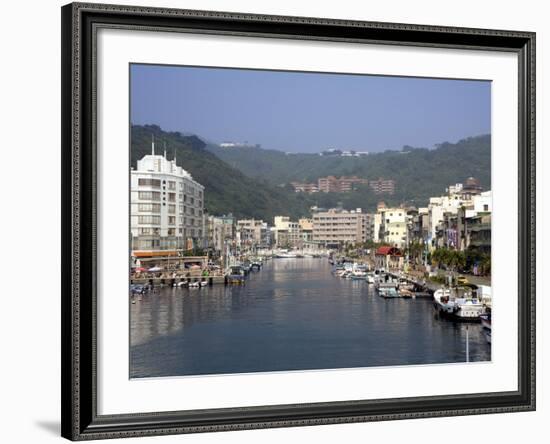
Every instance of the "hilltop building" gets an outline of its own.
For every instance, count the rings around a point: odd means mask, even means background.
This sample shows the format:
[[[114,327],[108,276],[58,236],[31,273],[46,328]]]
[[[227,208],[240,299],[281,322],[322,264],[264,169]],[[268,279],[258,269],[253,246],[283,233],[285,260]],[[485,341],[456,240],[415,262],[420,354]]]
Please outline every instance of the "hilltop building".
[[[326,176],[328,177],[318,178],[318,191],[327,193],[332,192],[339,193],[352,191],[357,184],[368,184],[368,180],[359,178],[360,177],[354,176],[349,177],[345,176],[338,178],[334,176]]]
[[[375,194],[386,194],[391,195],[395,194],[396,184],[395,180],[391,179],[386,179],[380,178],[377,180],[369,180],[369,186]]]
[[[131,246],[133,250],[159,250],[182,249],[202,245],[204,237],[203,209],[204,201],[204,187],[193,179],[189,173],[176,163],[176,159],[168,161],[166,157],[166,150],[163,155],[155,154],[155,144],[153,139],[151,154],[145,156],[137,162],[137,168],[131,170],[130,187],[130,216]]]

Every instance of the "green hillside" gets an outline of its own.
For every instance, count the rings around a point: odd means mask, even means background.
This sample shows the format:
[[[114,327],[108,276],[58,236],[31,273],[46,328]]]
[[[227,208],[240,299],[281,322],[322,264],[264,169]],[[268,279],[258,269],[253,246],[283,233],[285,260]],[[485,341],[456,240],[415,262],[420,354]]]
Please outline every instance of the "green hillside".
[[[398,205],[405,202],[418,206],[426,205],[429,197],[441,195],[450,184],[462,182],[469,176],[477,177],[485,189],[490,189],[491,177],[491,139],[489,135],[467,138],[455,144],[443,143],[435,149],[404,147],[402,151],[388,151],[358,158],[321,156],[317,154],[286,154],[279,151],[256,148],[240,148],[222,149],[215,145],[206,145],[199,137],[175,132],[164,132],[156,125],[132,126],[132,140],[131,161],[134,168],[137,160],[151,152],[151,134],[155,135],[157,150],[163,150],[163,142],[167,143],[167,158],[172,159],[175,151],[178,163],[191,173],[195,180],[205,186],[205,207],[210,214],[220,215],[231,212],[239,218],[255,217],[271,223],[275,215],[288,215],[295,219],[309,215],[309,208],[315,205],[326,208],[342,205],[346,209],[361,208],[366,211],[374,211],[378,202],[383,199],[388,205]],[[397,181],[397,193],[392,196],[374,194],[369,188],[364,186],[350,193],[317,193],[313,194],[295,193],[289,181],[313,181],[327,175],[355,175],[368,179],[391,178]]]
[[[375,153],[362,157],[321,156],[317,154],[287,154],[280,151],[254,148],[238,148],[224,149],[214,145],[208,145],[207,149],[232,166],[238,169],[248,176],[262,178],[273,184],[286,184],[292,181],[314,182],[320,177],[331,175],[338,176],[357,176],[368,179],[387,178],[395,179],[397,183],[397,198],[405,200],[421,200],[431,196],[439,195],[450,184],[464,181],[469,175],[479,179],[484,189],[489,189],[491,182],[491,138],[489,134],[465,139],[454,144],[442,143],[435,149],[405,147],[400,151],[388,151],[381,153]]]

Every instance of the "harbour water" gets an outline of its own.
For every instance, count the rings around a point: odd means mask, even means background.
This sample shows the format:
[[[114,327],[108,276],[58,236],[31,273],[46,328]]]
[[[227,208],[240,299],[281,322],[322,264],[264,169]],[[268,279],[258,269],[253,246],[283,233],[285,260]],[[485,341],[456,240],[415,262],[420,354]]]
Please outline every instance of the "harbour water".
[[[130,307],[130,374],[131,378],[341,368],[466,362],[466,329],[468,329],[469,361],[491,361],[491,349],[479,324],[465,324],[437,318],[430,299],[386,299],[379,297],[373,287],[363,281],[335,278],[325,257],[269,260],[259,272],[252,272],[244,286],[211,286],[200,289],[166,288],[138,297]]]

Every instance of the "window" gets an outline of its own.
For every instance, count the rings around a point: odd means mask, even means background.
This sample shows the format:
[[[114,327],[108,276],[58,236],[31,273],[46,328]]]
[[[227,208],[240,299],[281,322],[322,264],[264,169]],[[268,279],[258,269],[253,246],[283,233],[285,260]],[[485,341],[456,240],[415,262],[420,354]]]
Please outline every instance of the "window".
[[[160,201],[160,192],[152,191],[139,191],[138,194],[138,198],[141,200],[147,200]]]
[[[485,204],[483,205],[484,211],[489,211],[489,207],[488,204]]]
[[[138,210],[141,212],[149,212],[156,213],[160,212],[160,204],[150,203],[139,203]]]
[[[141,224],[156,224],[156,225],[160,224],[160,216],[152,215],[139,215],[138,218],[138,223]]]
[[[171,190],[175,190],[176,188],[176,182],[174,181],[169,181],[168,184],[168,189]]]
[[[174,216],[169,216],[168,219],[168,224],[173,225],[176,223],[176,217]]]
[[[171,202],[175,202],[176,200],[176,193],[168,193],[168,201]]]
[[[173,228],[169,228],[167,231],[168,236],[174,236],[175,234],[175,229]]]
[[[171,214],[175,214],[176,210],[176,206],[171,204],[172,205],[168,205],[168,213]]]
[[[158,179],[144,178],[138,178],[138,185],[141,186],[150,186],[156,188],[160,188],[160,180]]]

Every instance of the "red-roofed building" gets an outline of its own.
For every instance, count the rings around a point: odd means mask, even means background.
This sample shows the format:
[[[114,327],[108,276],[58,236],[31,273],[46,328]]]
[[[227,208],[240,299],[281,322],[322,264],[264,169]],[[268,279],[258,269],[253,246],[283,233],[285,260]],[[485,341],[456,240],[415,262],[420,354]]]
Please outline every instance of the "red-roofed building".
[[[377,249],[375,253],[375,260],[376,268],[388,270],[393,269],[400,269],[403,267],[404,261],[403,255],[400,249],[395,247],[389,246],[382,246]]]

